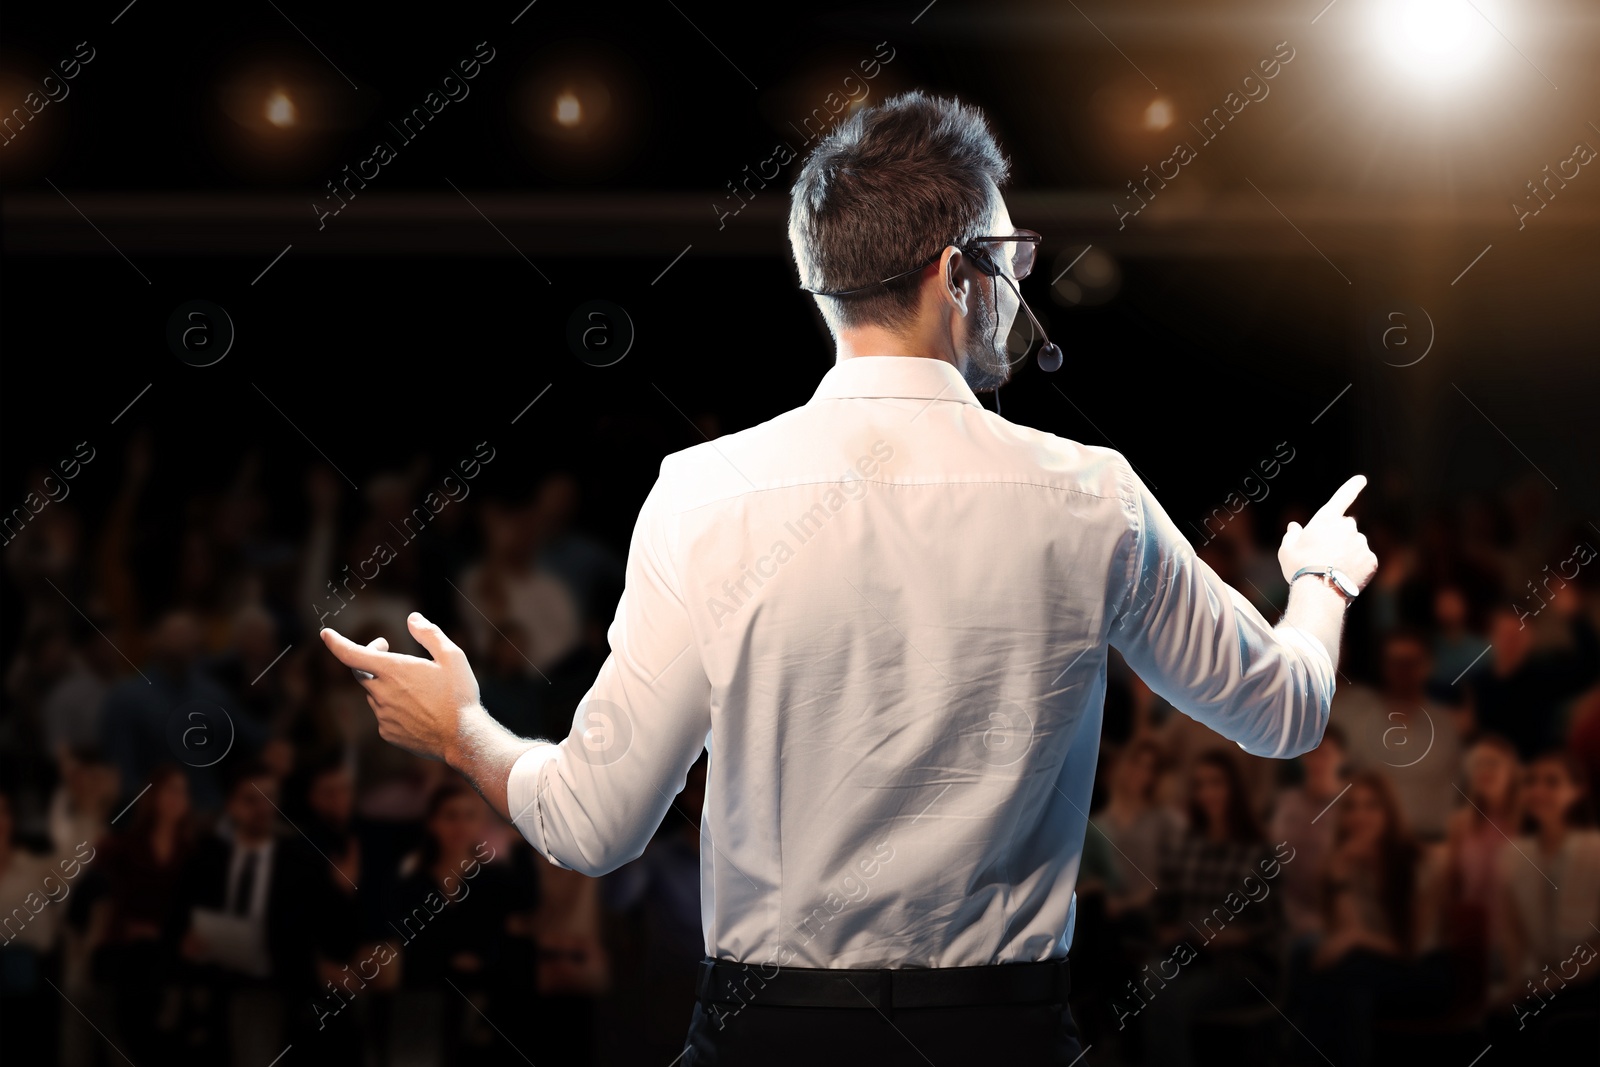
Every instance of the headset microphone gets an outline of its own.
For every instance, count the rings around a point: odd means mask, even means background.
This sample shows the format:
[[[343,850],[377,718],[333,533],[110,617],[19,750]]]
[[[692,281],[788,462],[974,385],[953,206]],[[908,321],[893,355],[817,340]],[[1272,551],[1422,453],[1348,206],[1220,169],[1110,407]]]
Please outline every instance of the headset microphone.
[[[1063,363],[1063,355],[1059,346],[1047,341],[1038,352],[1036,359],[1041,370],[1047,372],[1054,372],[1060,369]]]
[[[1063,353],[1058,345],[1050,341],[1044,329],[1032,312],[1014,283],[1002,272],[996,271],[994,276],[1002,277],[1017,296],[1021,308],[1027,315],[1034,328],[1038,331],[1043,342],[1036,357],[1039,368],[1043,371],[1052,373],[1060,369],[1063,364]]]

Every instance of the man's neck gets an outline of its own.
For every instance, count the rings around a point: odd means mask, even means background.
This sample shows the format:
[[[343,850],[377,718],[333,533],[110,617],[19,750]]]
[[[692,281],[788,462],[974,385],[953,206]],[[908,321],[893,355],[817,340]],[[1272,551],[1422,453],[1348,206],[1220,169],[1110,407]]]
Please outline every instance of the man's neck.
[[[948,344],[940,345],[933,332],[914,328],[907,332],[895,332],[874,325],[842,331],[837,335],[836,352],[836,363],[863,356],[898,356],[936,359],[950,364],[960,370],[955,354]]]

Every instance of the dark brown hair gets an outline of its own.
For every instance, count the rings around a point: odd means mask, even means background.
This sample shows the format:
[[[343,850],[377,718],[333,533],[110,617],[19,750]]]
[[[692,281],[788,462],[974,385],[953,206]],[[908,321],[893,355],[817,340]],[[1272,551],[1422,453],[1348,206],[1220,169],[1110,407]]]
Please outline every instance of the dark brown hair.
[[[1152,768],[1150,780],[1147,784],[1141,800],[1148,803],[1153,801],[1161,785],[1162,775],[1167,771],[1169,763],[1166,752],[1162,745],[1149,736],[1142,736],[1131,739],[1118,755],[1116,762],[1119,767],[1123,762],[1135,759],[1147,753],[1151,758]]]
[[[477,798],[478,794],[458,780],[447,780],[437,785],[429,795],[423,820],[425,831],[419,850],[419,870],[428,871],[438,862],[440,855],[439,842],[433,833],[431,823],[451,801],[462,798]]]
[[[1211,749],[1200,753],[1196,758],[1190,773],[1204,766],[1214,767],[1222,773],[1229,793],[1226,815],[1228,839],[1237,842],[1262,841],[1263,835],[1238,764],[1225,750]],[[1203,834],[1207,825],[1207,815],[1195,797],[1193,783],[1191,779],[1188,812],[1192,833]]]
[[[1544,751],[1533,758],[1526,766],[1529,771],[1538,764],[1550,763],[1560,767],[1568,779],[1578,790],[1578,795],[1564,814],[1564,821],[1567,826],[1580,828],[1593,826],[1595,822],[1592,799],[1589,791],[1588,776],[1581,762],[1575,754],[1567,750],[1558,748]],[[1524,816],[1524,831],[1530,833],[1537,833],[1538,827],[1529,816]]]
[[[159,806],[153,799],[150,803],[138,806],[128,831],[130,838],[141,846],[148,845],[157,821]],[[171,780],[184,776],[186,772],[175,764],[169,762],[157,766],[150,774],[150,792],[157,794]],[[194,816],[192,807],[177,825],[177,840],[180,848],[187,846],[194,836]]]
[[[926,262],[946,246],[982,234],[996,206],[997,189],[1009,176],[1009,162],[1002,154],[980,109],[912,90],[850,115],[818,143],[805,162],[791,191],[789,235],[802,286],[815,290],[844,290],[867,286]],[[914,275],[849,297],[817,297],[830,329],[875,325],[900,328],[914,319],[919,289]]]
[[[1409,832],[1403,810],[1391,780],[1382,772],[1364,768],[1351,776],[1351,788],[1366,788],[1374,794],[1384,814],[1385,826],[1379,846],[1378,894],[1404,952],[1411,952],[1417,932],[1414,904],[1420,849]],[[1336,827],[1335,842],[1341,844],[1348,838],[1343,815]]]
[[[1521,780],[1525,769],[1521,761],[1519,751],[1510,741],[1500,734],[1483,732],[1468,746],[1463,759],[1475,748],[1481,746],[1499,753],[1511,763],[1511,769],[1507,800],[1514,821],[1520,821],[1521,809]],[[1479,826],[1489,820],[1484,808],[1489,803],[1488,798],[1473,794],[1469,798],[1470,818]]]

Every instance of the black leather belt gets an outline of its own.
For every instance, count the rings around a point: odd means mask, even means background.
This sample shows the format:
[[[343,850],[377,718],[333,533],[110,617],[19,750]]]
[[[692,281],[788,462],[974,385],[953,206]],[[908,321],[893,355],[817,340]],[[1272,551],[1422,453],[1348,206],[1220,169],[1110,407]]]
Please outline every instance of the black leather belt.
[[[1065,1004],[1070,988],[1068,960],[942,968],[846,969],[808,969],[743,963],[705,958],[698,967],[697,998],[708,1013],[714,1005],[876,1009],[887,1015],[893,1008],[922,1008],[1001,1004]]]

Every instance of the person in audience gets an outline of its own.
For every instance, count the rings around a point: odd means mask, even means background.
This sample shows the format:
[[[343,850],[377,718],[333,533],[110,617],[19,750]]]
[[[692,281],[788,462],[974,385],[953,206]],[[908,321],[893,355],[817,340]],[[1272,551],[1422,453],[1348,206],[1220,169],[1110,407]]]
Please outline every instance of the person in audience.
[[[1324,931],[1309,959],[1309,968],[1297,967],[1294,982],[1299,988],[1293,1002],[1308,1040],[1342,1067],[1363,1067],[1373,1061],[1376,1024],[1385,1017],[1422,1017],[1443,1007],[1447,978],[1423,933],[1429,927],[1428,900],[1421,881],[1421,850],[1407,829],[1395,790],[1385,774],[1367,769],[1353,774],[1348,794],[1338,804],[1335,843],[1320,876]]]
[[[1486,659],[1490,669],[1479,672],[1471,689],[1474,712],[1479,728],[1506,736],[1524,760],[1562,741],[1561,705],[1600,680],[1600,637],[1582,609],[1583,600],[1576,587],[1568,585],[1554,592],[1547,610],[1530,619],[1528,605],[1502,607],[1494,615],[1491,630],[1492,651]],[[1541,632],[1555,636],[1541,647]]]
[[[41,746],[44,754],[57,757],[68,750],[95,747],[100,741],[100,714],[109,679],[98,672],[94,660],[78,651],[76,627],[64,620],[41,627],[24,637],[24,647],[6,681],[14,709],[25,709],[29,720],[27,739]]]
[[[1270,891],[1269,872],[1284,859],[1266,844],[1237,765],[1225,750],[1207,750],[1197,757],[1190,775],[1187,828],[1162,854],[1156,899],[1158,960],[1117,998],[1119,1019],[1138,1015],[1147,1061],[1169,1067],[1186,1067],[1198,1059],[1193,1024],[1203,1012],[1244,1005],[1258,999],[1249,983],[1265,989],[1274,983],[1278,950],[1276,935],[1281,918],[1278,895]]]
[[[532,638],[525,626],[514,618],[504,618],[496,625],[504,639],[492,643],[489,647],[486,668],[479,676],[480,702],[500,723],[521,737],[544,737],[542,715],[543,704],[548,700],[551,682],[530,672],[528,657],[532,657]]]
[[[58,852],[69,852],[81,842],[98,843],[109,831],[111,818],[116,814],[120,781],[117,769],[107,762],[98,747],[69,750],[61,759],[61,783],[51,800],[48,819],[52,849]]]
[[[1318,877],[1332,849],[1337,820],[1324,816],[1350,783],[1346,773],[1346,735],[1339,726],[1330,722],[1318,747],[1298,757],[1305,774],[1301,785],[1281,791],[1270,824],[1269,837],[1272,842],[1290,842],[1296,853],[1295,861],[1285,867],[1278,884],[1290,934],[1300,938],[1322,930]]]
[[[363,870],[362,851],[355,815],[355,782],[349,761],[342,752],[332,751],[314,759],[290,780],[294,785],[295,798],[292,810],[296,812],[295,822],[310,843],[328,859],[333,886],[343,895],[354,895],[358,881],[370,873]]]
[[[428,801],[423,845],[405,864],[389,910],[400,937],[389,942],[398,949],[401,988],[403,1011],[415,1011],[428,1025],[408,1033],[437,1052],[437,1062],[454,1062],[464,1054],[467,1029],[481,1025],[481,1019],[462,998],[473,998],[479,1011],[493,985],[503,946],[516,927],[513,916],[524,907],[503,866],[489,862],[497,855],[484,836],[489,811],[480,797],[461,781],[453,779],[436,786]]]
[[[1258,822],[1265,819],[1272,807],[1276,791],[1279,761],[1252,756],[1235,746],[1218,748],[1219,736],[1199,721],[1174,709],[1163,701],[1165,712],[1152,734],[1164,753],[1169,771],[1163,778],[1157,794],[1158,801],[1175,810],[1184,810],[1188,803],[1186,794],[1199,758],[1207,753],[1220,752],[1233,761],[1250,807]]]
[[[228,650],[208,662],[208,672],[231,696],[230,711],[237,709],[250,718],[264,734],[279,731],[293,715],[286,674],[279,671],[287,642],[279,639],[277,619],[262,604],[252,602],[239,609],[232,620]]]
[[[1151,910],[1160,863],[1171,844],[1184,830],[1182,815],[1157,800],[1165,765],[1164,753],[1151,735],[1134,737],[1113,754],[1102,752],[1103,771],[1097,771],[1096,780],[1106,782],[1106,801],[1095,810],[1085,839],[1077,886],[1077,916],[1072,950],[1085,977],[1075,991],[1074,1014],[1088,1042],[1102,1041],[1111,1031],[1131,1045],[1137,1035],[1117,1026],[1114,1006],[1128,979],[1133,978],[1152,950]]]
[[[629,980],[619,980],[617,994],[630,1002],[631,1040],[625,1055],[626,1062],[668,1062],[683,1049],[683,1021],[695,1007],[695,982],[704,947],[700,907],[700,814],[704,806],[707,757],[703,755],[691,768],[673,805],[690,817],[668,821],[639,858],[602,879],[602,902],[609,911],[636,916],[641,942]]]
[[[1449,815],[1460,797],[1457,789],[1463,745],[1456,713],[1433,703],[1427,695],[1426,682],[1432,667],[1427,640],[1418,630],[1398,626],[1383,638],[1380,664],[1382,684],[1378,690],[1359,684],[1338,687],[1330,719],[1340,725],[1348,740],[1351,769],[1381,770],[1393,784],[1413,832],[1425,840],[1443,839]]]
[[[535,562],[566,584],[574,597],[581,620],[586,624],[597,622],[607,624],[624,582],[624,564],[608,547],[574,528],[574,519],[579,509],[581,493],[579,482],[569,471],[556,471],[544,478],[536,491],[531,505]]]
[[[1581,696],[1573,705],[1565,748],[1574,755],[1583,769],[1587,782],[1600,782],[1600,683]]]
[[[379,472],[368,480],[364,491],[366,507],[355,530],[342,540],[339,536],[343,484],[335,470],[318,466],[310,471],[305,482],[311,516],[302,553],[297,603],[307,605],[313,629],[334,624],[351,633],[366,631],[393,634],[393,651],[417,654],[422,651],[405,630],[404,618],[415,606],[415,582],[420,553],[410,542],[428,530],[419,526],[414,511],[426,491],[420,487],[421,471]]]
[[[594,1060],[594,1035],[598,1005],[611,988],[611,955],[603,940],[600,881],[577,872],[542,863],[539,905],[532,918],[532,930],[537,949],[538,1031],[549,1035],[549,1050],[554,1061],[585,1067]],[[667,819],[684,819],[680,812],[668,811]]]
[[[0,909],[0,988],[0,1048],[7,1063],[48,1063],[56,1054],[56,995],[46,982],[57,973],[55,953],[65,909],[61,904],[60,872],[55,857],[23,849],[18,840],[10,792],[0,789]]]
[[[1438,878],[1440,939],[1451,948],[1459,967],[1459,991],[1464,1000],[1481,993],[1492,966],[1491,947],[1501,939],[1494,928],[1497,918],[1496,902],[1499,892],[1498,857],[1518,830],[1521,818],[1520,783],[1522,772],[1515,748],[1505,738],[1485,733],[1471,746],[1466,757],[1467,787],[1460,806],[1451,816]]]
[[[145,786],[155,765],[190,753],[173,751],[169,727],[175,715],[197,711],[204,717],[194,720],[204,729],[192,735],[193,740],[221,745],[223,741],[211,733],[224,727],[215,710],[225,711],[231,697],[201,668],[202,634],[199,621],[192,612],[179,609],[162,615],[150,638],[151,656],[140,675],[122,679],[108,693],[102,715],[105,749],[121,773],[122,802],[129,802]],[[222,800],[217,764],[208,753],[185,764],[194,804],[202,812],[217,812]],[[238,733],[231,751],[247,758],[265,741],[265,733],[251,720],[240,714],[226,724]]]
[[[1467,711],[1461,699],[1462,686],[1471,686],[1474,671],[1483,666],[1481,657],[1486,643],[1479,635],[1473,608],[1466,591],[1461,585],[1451,583],[1437,586],[1433,599],[1434,634],[1431,646],[1433,669],[1428,680],[1428,690],[1437,703],[1459,706],[1458,716]],[[1463,736],[1471,736],[1475,732],[1475,724],[1458,717],[1458,725]]]
[[[1098,813],[1095,824],[1112,846],[1110,853],[1115,869],[1114,883],[1121,887],[1107,897],[1108,916],[1113,919],[1145,912],[1157,891],[1153,878],[1167,850],[1183,831],[1183,819],[1176,811],[1157,803],[1157,791],[1166,768],[1165,756],[1159,744],[1148,736],[1132,740],[1114,762],[1108,802]]]
[[[196,837],[187,777],[177,765],[165,764],[153,771],[149,790],[133,808],[126,829],[105,839],[97,871],[97,900],[94,906],[93,968],[97,978],[112,988],[116,1026],[135,1062],[172,1060],[176,1055],[172,965],[161,936],[170,902],[180,891],[179,879],[194,847]]]
[[[1600,890],[1600,830],[1595,830],[1593,809],[1582,767],[1569,752],[1554,750],[1540,755],[1528,765],[1523,792],[1527,833],[1500,853],[1505,975],[1491,999],[1497,1006],[1496,1030],[1519,1033],[1531,1028],[1542,1052],[1555,1060],[1566,1053],[1591,1054],[1600,1044]]]
[[[479,512],[484,529],[485,559],[465,570],[457,581],[465,596],[482,607],[484,614],[463,614],[462,619],[473,646],[481,658],[492,655],[494,643],[506,640],[489,624],[489,618],[507,617],[516,619],[531,638],[531,648],[525,649],[527,671],[537,677],[539,671],[548,673],[580,643],[582,631],[579,607],[568,585],[535,563],[539,533],[533,504],[509,506],[490,500],[483,503]]]
[[[224,831],[201,840],[185,864],[164,925],[164,937],[189,968],[189,985],[200,992],[199,1028],[208,1038],[206,1054],[239,1067],[254,1062],[264,1047],[280,1048],[314,1022],[310,1007],[316,980],[315,956],[330,911],[330,890],[321,859],[299,835],[285,836],[278,831],[278,782],[261,763],[247,762],[235,771],[226,794]]]

